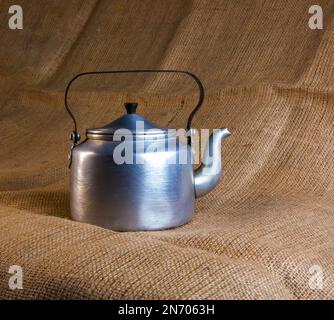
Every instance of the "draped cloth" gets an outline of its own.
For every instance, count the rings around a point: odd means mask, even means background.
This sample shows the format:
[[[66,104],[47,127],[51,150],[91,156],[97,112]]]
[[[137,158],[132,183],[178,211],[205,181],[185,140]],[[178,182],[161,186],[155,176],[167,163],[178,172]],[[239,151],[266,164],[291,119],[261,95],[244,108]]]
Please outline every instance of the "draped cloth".
[[[334,66],[332,56],[334,46],[333,1],[316,1],[323,9],[324,25],[322,30],[313,30],[308,27],[310,1],[219,0],[127,0],[20,1],[23,11],[23,30],[8,29],[8,9],[12,1],[0,1],[0,129],[0,297],[10,299],[293,299],[334,299]],[[68,154],[72,124],[64,108],[63,95],[67,83],[75,74],[85,71],[117,69],[181,69],[193,72],[202,79],[206,92],[205,104],[193,120],[193,127],[210,129],[228,127],[233,134],[222,145],[223,177],[214,191],[196,201],[196,211],[192,221],[181,227],[165,231],[121,233],[70,220]],[[122,102],[139,101],[138,112],[153,123],[172,128],[183,128],[197,98],[196,86],[183,75],[124,75],[120,76],[95,76],[78,81],[68,97],[83,137],[85,128],[106,124],[123,114]],[[20,265],[23,271],[23,290],[9,290],[8,283],[11,265]]]

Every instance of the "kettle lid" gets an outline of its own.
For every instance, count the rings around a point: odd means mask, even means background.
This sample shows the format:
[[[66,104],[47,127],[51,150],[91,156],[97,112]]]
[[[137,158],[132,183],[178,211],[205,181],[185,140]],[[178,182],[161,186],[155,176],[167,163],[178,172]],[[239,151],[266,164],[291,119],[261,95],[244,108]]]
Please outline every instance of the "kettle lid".
[[[96,128],[91,128],[86,130],[86,133],[93,136],[98,135],[113,135],[117,130],[122,129],[126,129],[130,131],[132,135],[164,135],[168,133],[168,128],[163,128],[156,125],[147,120],[143,117],[136,113],[138,103],[134,102],[128,102],[124,104],[127,113],[114,121],[102,127]]]

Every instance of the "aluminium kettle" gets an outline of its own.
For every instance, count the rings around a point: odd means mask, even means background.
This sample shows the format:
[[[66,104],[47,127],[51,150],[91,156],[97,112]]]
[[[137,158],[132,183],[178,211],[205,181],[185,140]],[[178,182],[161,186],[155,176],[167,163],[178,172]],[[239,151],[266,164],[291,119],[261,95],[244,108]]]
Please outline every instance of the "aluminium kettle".
[[[142,70],[118,71],[99,71],[80,73],[69,82],[65,91],[65,106],[74,124],[74,130],[71,134],[72,143],[69,155],[70,177],[70,202],[71,218],[76,221],[83,222],[118,231],[140,231],[159,230],[177,227],[190,221],[194,213],[195,199],[208,193],[218,184],[221,174],[221,142],[231,134],[227,128],[215,129],[209,138],[205,148],[201,165],[195,171],[193,166],[194,152],[191,145],[191,136],[193,132],[191,128],[192,119],[201,106],[204,100],[204,88],[199,78],[190,72],[177,70]],[[178,73],[190,76],[197,84],[200,92],[198,102],[189,117],[187,125],[188,139],[187,143],[180,140],[175,130],[157,126],[145,119],[136,112],[138,104],[134,102],[125,103],[125,114],[116,120],[102,127],[86,130],[86,139],[79,144],[80,136],[77,130],[77,122],[67,102],[69,90],[73,82],[80,77],[101,74],[128,73],[149,73]]]

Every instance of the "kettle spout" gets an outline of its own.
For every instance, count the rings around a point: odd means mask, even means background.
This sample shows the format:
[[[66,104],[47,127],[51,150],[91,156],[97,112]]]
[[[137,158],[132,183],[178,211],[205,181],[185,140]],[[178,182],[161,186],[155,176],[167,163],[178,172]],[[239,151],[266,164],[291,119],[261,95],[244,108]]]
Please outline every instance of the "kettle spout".
[[[207,143],[205,149],[203,156],[202,163],[199,168],[195,170],[194,175],[194,180],[195,196],[200,197],[206,194],[212,190],[218,183],[221,176],[222,169],[221,154],[221,144],[223,140],[227,137],[231,135],[230,131],[226,128],[220,128],[222,129],[217,129],[211,134]]]

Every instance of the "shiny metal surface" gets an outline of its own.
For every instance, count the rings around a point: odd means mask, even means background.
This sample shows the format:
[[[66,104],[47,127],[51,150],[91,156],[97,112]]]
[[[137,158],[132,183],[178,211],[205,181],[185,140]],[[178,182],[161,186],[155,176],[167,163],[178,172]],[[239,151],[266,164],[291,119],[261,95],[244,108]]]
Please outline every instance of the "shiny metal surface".
[[[218,129],[209,138],[203,158],[203,163],[194,174],[192,159],[192,153],[190,143],[192,138],[188,137],[188,144],[180,142],[175,134],[148,121],[136,113],[137,102],[125,103],[127,114],[101,128],[87,129],[86,134],[87,138],[79,145],[80,136],[77,130],[76,120],[68,105],[67,101],[69,90],[73,82],[80,77],[90,75],[116,73],[161,72],[186,74],[194,79],[199,89],[199,100],[188,119],[186,130],[190,130],[192,119],[203,103],[204,97],[204,88],[200,80],[193,74],[187,71],[169,70],[133,70],[131,71],[111,71],[85,72],[74,77],[69,83],[65,91],[65,107],[73,121],[74,129],[71,135],[72,144],[69,159],[69,166],[71,170],[71,181],[70,194],[71,216],[73,220],[84,222],[119,231],[133,231],[158,230],[176,227],[188,222],[193,215],[195,198],[210,192],[218,184],[221,174],[221,142],[231,133],[226,129]],[[133,158],[131,162],[122,162],[123,157],[119,151],[121,147],[131,150],[130,154]],[[125,134],[118,135],[119,130],[126,131]],[[139,140],[143,148],[138,147]],[[143,126],[138,129],[139,122]],[[167,148],[171,145],[177,148]],[[123,158],[129,160],[128,155]]]
[[[117,165],[113,159],[113,150],[120,142],[89,139],[73,149],[73,161],[71,171],[71,216],[74,220],[93,224],[103,227],[121,231],[158,230],[175,227],[183,224],[190,220],[194,211],[194,202],[195,198],[193,176],[193,168],[190,160],[191,154],[190,147],[186,144],[180,142],[177,149],[173,151],[157,152],[147,152],[140,154],[136,154],[145,164],[129,164]],[[169,164],[168,161],[179,157],[185,151],[190,161],[186,164]],[[167,140],[163,138],[160,143],[165,144]]]
[[[194,175],[194,179],[195,193],[196,197],[200,197],[206,194],[212,190],[218,183],[220,179],[222,173],[221,150],[221,144],[223,140],[227,137],[231,135],[228,129],[223,128],[221,129],[216,129],[210,136],[205,148],[204,152],[201,166],[195,171]]]
[[[80,78],[88,76],[96,75],[117,74],[149,73],[158,73],[181,74],[186,75],[192,78],[195,82],[199,90],[199,94],[198,101],[196,105],[190,114],[188,118],[187,125],[187,130],[190,130],[192,121],[194,116],[199,110],[203,103],[205,95],[204,87],[202,83],[198,77],[194,74],[188,71],[180,70],[155,70],[147,69],[145,70],[119,70],[97,71],[83,72],[78,74],[70,80],[66,87],[64,97],[64,102],[65,108],[72,120],[73,121],[74,129],[71,134],[71,139],[72,143],[69,154],[69,168],[71,168],[72,160],[72,151],[77,145],[80,140],[80,135],[78,131],[77,122],[75,117],[72,111],[69,106],[68,99],[70,89],[74,82]],[[137,103],[127,103],[126,107],[129,115],[135,111]],[[190,144],[190,137],[188,140],[188,144]]]
[[[168,132],[168,128],[162,128],[157,125],[152,123],[144,118],[138,114],[126,114],[108,124],[100,128],[91,128],[86,130],[86,134],[103,135],[112,135],[120,129],[124,129],[128,130],[131,135],[166,135]]]

